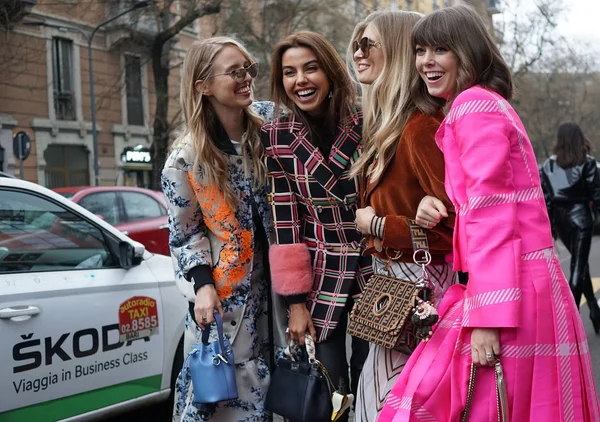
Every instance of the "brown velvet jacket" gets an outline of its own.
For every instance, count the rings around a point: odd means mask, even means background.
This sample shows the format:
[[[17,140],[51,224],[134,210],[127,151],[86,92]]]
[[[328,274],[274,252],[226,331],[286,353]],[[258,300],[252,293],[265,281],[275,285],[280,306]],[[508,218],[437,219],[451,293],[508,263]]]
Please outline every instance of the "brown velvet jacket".
[[[383,259],[396,256],[399,251],[404,252],[397,261],[412,262],[413,249],[407,218],[415,218],[418,206],[422,198],[427,195],[440,199],[448,210],[449,217],[442,219],[438,225],[427,231],[429,247],[432,257],[432,264],[442,264],[446,262],[445,256],[452,251],[453,230],[455,222],[454,208],[445,191],[444,184],[445,165],[443,155],[435,141],[435,134],[443,118],[441,113],[437,116],[428,116],[416,110],[409,118],[398,142],[395,153],[386,165],[383,175],[374,183],[362,177],[361,195],[362,207],[369,205],[373,207],[377,215],[386,217],[382,244],[384,249],[381,253],[375,250],[372,235],[368,240],[368,246],[365,252]]]

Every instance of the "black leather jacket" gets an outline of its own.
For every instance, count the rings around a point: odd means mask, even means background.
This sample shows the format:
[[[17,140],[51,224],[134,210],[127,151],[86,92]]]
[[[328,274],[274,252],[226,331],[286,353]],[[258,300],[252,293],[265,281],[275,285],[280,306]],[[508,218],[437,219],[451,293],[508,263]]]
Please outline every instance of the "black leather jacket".
[[[548,211],[551,221],[555,222],[553,218],[553,209],[559,207],[562,209],[578,209],[579,213],[585,209],[589,215],[590,220],[592,216],[590,204],[592,204],[596,209],[600,209],[600,175],[598,171],[595,158],[590,155],[583,164],[565,169],[561,168],[556,162],[556,157],[552,156],[544,162],[540,170],[540,176]]]

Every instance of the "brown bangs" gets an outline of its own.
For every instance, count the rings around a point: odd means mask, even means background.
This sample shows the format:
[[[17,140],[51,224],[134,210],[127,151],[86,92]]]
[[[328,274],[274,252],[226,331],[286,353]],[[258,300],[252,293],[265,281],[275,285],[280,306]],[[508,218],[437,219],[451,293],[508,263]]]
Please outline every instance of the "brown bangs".
[[[455,96],[472,86],[478,84],[496,92],[507,100],[511,100],[513,93],[513,84],[510,70],[501,55],[495,42],[481,17],[477,13],[471,6],[463,4],[437,10],[422,18],[413,29],[412,36],[413,45],[441,47],[453,52],[457,57],[457,83]]]
[[[417,22],[412,31],[412,42],[413,46],[419,45],[422,46],[438,46],[450,49],[449,41],[451,40],[451,36],[450,31],[446,22],[445,16],[433,13],[423,18]]]

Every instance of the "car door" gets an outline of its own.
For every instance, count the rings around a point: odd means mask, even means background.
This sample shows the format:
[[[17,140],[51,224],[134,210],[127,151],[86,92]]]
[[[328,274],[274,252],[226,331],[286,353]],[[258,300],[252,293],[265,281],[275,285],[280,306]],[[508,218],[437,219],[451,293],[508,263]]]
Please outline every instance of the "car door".
[[[121,191],[120,195],[122,199],[125,223],[119,226],[120,229],[126,231],[129,237],[145,245],[150,252],[166,255],[170,255],[169,244],[168,218],[165,210],[162,204],[152,197],[144,193],[131,191]]]
[[[31,190],[0,186],[0,363],[0,421],[56,421],[160,391],[163,368],[163,335],[161,328],[163,313],[157,280],[141,257],[132,268],[123,268],[118,254],[121,244],[115,234],[63,203]]]

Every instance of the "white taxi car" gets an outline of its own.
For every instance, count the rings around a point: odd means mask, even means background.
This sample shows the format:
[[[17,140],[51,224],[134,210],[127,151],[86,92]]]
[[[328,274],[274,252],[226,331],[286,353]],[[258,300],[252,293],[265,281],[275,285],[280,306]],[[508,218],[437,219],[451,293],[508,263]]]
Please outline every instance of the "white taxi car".
[[[0,177],[0,422],[24,421],[95,420],[150,402],[169,399],[176,376],[182,366],[183,328],[187,302],[176,288],[171,258],[146,252],[144,247],[75,203],[39,185],[11,178]]]

